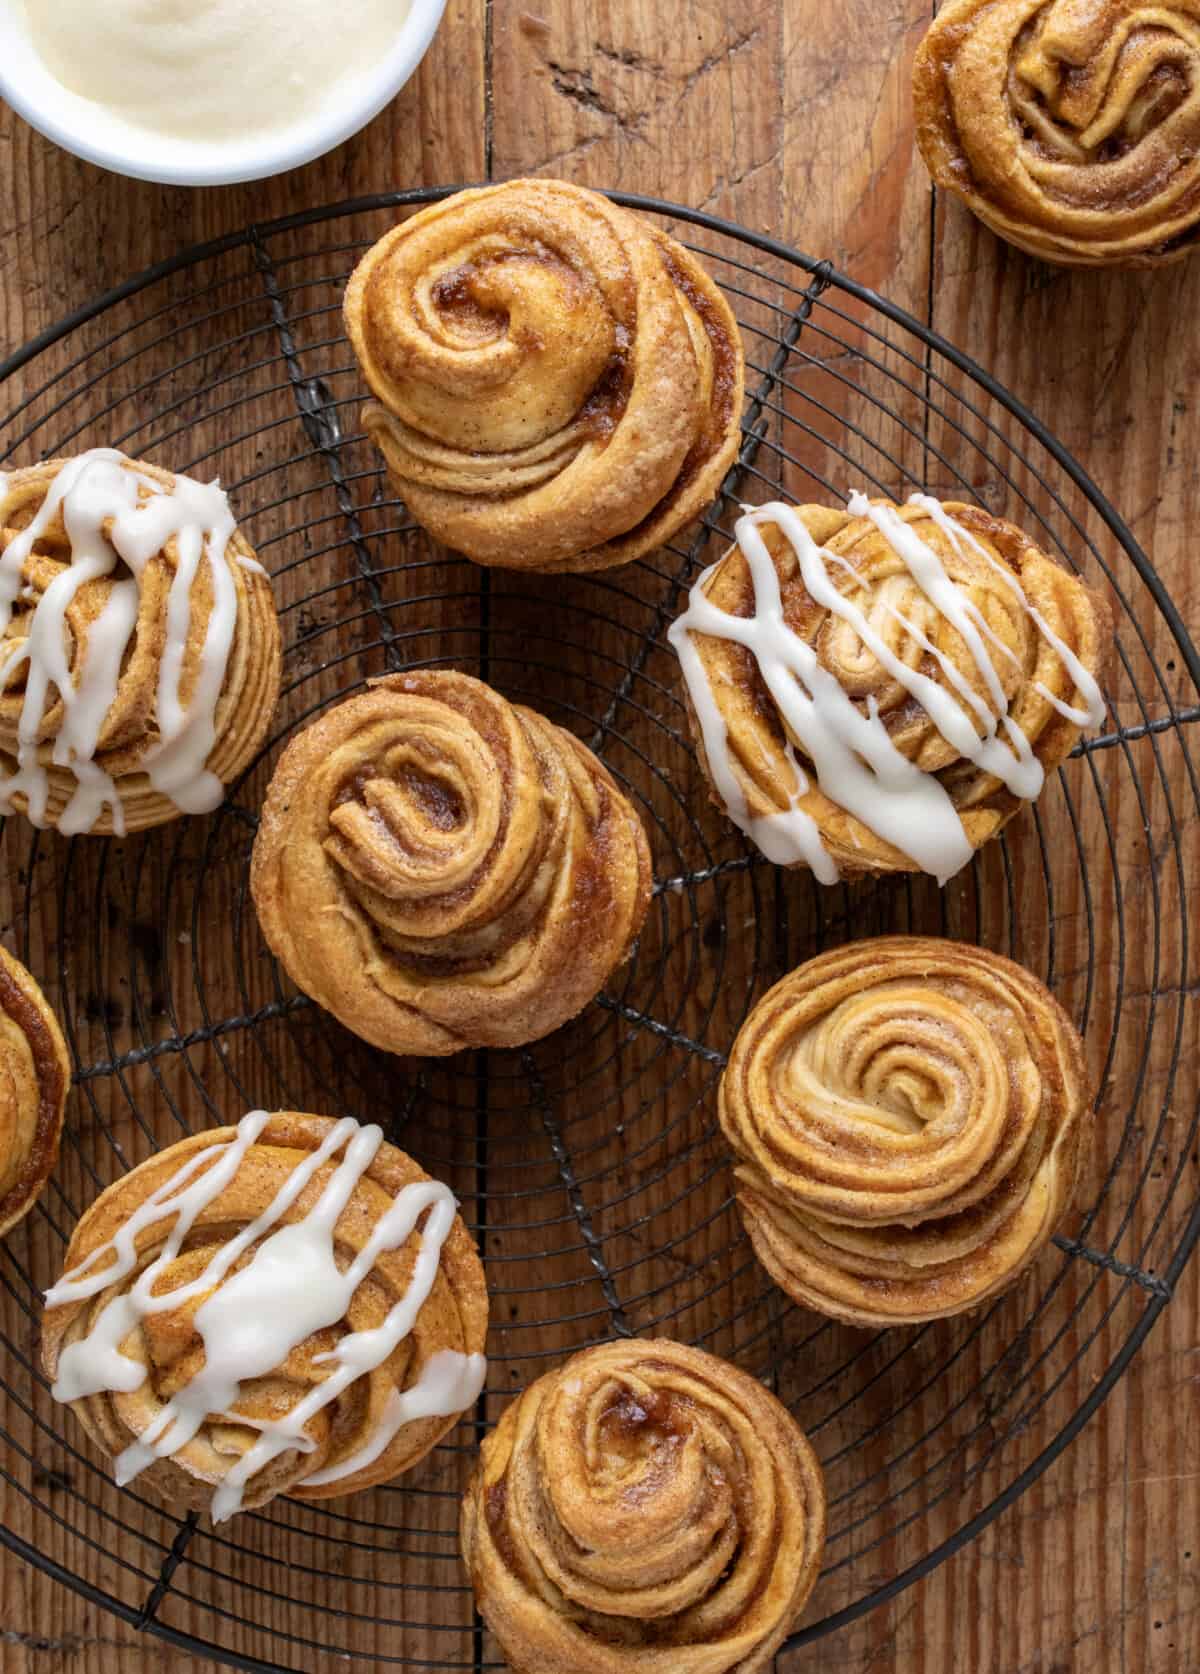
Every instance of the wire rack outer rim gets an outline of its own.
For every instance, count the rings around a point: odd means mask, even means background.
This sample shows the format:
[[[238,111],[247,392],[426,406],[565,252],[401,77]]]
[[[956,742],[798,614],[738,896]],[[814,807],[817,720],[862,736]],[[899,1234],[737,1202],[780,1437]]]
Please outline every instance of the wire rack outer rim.
[[[989,374],[981,365],[911,313],[822,260],[804,254],[783,242],[716,215],[646,195],[615,191],[606,194],[622,206],[676,219],[757,249],[821,279],[825,284],[869,306],[957,368],[1011,415],[1040,443],[1088,500],[1132,562],[1173,635],[1194,686],[1200,689],[1200,652],[1151,561],[1120,514],[1089,475],[1030,408]],[[780,1655],[845,1627],[906,1590],[966,1546],[1031,1486],[1071,1443],[1112,1392],[1170,1300],[1175,1282],[1200,1238],[1200,1198],[1193,1205],[1163,1277],[1163,1290],[1149,1296],[1138,1319],[1095,1387],[1051,1441],[1007,1487],[947,1539],[904,1570],[847,1607],[789,1636]],[[189,247],[150,266],[62,317],[0,362],[0,386],[47,349],[113,307],[180,271],[281,233],[380,210],[412,207],[440,201],[465,187],[443,186],[387,191],[323,205],[262,222]],[[293,1674],[282,1666],[213,1643],[141,1612],[77,1575],[0,1523],[0,1545],[121,1620],[177,1648],[253,1674]]]

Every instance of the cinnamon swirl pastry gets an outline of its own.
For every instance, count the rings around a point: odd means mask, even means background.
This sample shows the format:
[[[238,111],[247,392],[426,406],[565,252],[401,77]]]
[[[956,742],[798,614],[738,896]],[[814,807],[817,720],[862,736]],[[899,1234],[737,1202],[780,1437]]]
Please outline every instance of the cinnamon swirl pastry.
[[[513,1046],[540,1038],[580,1012],[629,953],[648,907],[651,879],[648,845],[637,815],[599,760],[578,740],[530,709],[513,705],[481,682],[457,671],[427,670],[386,677],[322,716],[289,744],[269,787],[254,848],[250,882],[264,936],[295,982],[358,1035],[391,1052],[442,1056],[466,1047]]]
[[[66,834],[123,834],[217,807],[226,784],[249,764],[264,736],[280,687],[280,635],[269,582],[235,523],[226,496],[215,483],[207,486],[105,448],[0,475],[0,811],[19,809],[38,827],[52,826]]]
[[[536,1382],[508,1407],[485,1442],[462,1508],[460,1540],[480,1611],[517,1674],[754,1674],[773,1666],[774,1653],[800,1614],[816,1579],[824,1541],[825,1501],[822,1473],[810,1446],[784,1407],[757,1380],[707,1353],[669,1341],[626,1340],[584,1351]]]
[[[823,883],[847,874],[925,871],[945,882],[1043,786],[1046,774],[1065,760],[1085,726],[1097,726],[1105,710],[1097,681],[1112,644],[1108,602],[1046,557],[1013,525],[978,508],[914,495],[903,508],[854,494],[846,511],[771,503],[739,519],[736,545],[701,576],[669,636],[679,656],[701,754],[718,802],[771,861],[808,866]]]
[[[1073,1202],[1082,1146],[1090,1131],[1090,1095],[1081,1042],[1069,1019],[1041,982],[1009,960],[968,944],[931,938],[896,937],[862,941],[811,960],[776,985],[757,1005],[737,1036],[720,1088],[719,1121],[735,1155],[735,1194],[756,1254],[776,1282],[796,1301],[855,1325],[876,1327],[925,1321],[972,1309],[1011,1284],[1044,1246]]]
[[[81,1218],[68,1247],[65,1274],[47,1295],[41,1358],[57,1399],[69,1403],[93,1442],[114,1459],[119,1484],[138,1478],[171,1503],[211,1510],[216,1521],[285,1493],[310,1501],[345,1494],[389,1480],[418,1462],[477,1398],[484,1382],[487,1297],[481,1265],[449,1191],[382,1139],[380,1128],[310,1115],[259,1111],[230,1128],[200,1133],[166,1149],[111,1185]]]
[[[15,959],[0,947],[0,1237],[25,1217],[41,1192],[57,1159],[70,1075],[69,1057],[59,1024],[32,975]]]
[[[1035,256],[1063,265],[1148,267],[1180,258],[1194,246],[1200,221],[1200,0],[946,0],[917,53],[913,76],[918,142],[935,183],[956,193],[994,232]]]
[[[700,513],[717,492],[738,446],[744,372],[737,322],[712,279],[684,247],[594,192],[558,180],[528,179],[461,192],[399,224],[368,252],[349,281],[345,301],[346,330],[375,399],[363,418],[411,512],[436,538],[483,564],[544,571],[593,570],[627,562],[662,544]]]

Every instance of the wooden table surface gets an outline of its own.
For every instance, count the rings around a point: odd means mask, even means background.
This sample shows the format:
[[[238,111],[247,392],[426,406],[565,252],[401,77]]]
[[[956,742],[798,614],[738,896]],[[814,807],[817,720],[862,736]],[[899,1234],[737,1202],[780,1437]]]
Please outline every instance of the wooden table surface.
[[[1194,535],[1200,510],[1200,258],[1157,274],[1101,275],[1049,271],[999,244],[955,204],[937,200],[913,147],[908,65],[930,13],[929,0],[744,0],[737,6],[682,0],[669,7],[613,0],[471,0],[450,0],[443,27],[414,82],[366,132],[311,167],[270,183],[196,193],[125,182],[72,160],[7,113],[0,125],[0,345],[15,346],[102,288],[190,243],[309,205],[395,186],[466,181],[542,170],[598,186],[619,186],[709,208],[819,254],[900,303],[974,355],[1043,417],[1123,511],[1195,630],[1200,618]],[[785,1665],[866,1674],[1190,1674],[1200,1667],[1200,1515],[1198,1270],[1194,1262],[1131,1371],[1065,1457],[974,1543],[914,1590]],[[65,1668],[83,1674],[172,1674],[197,1665],[188,1657],[135,1634],[17,1561],[0,1557],[0,1667],[8,1674]],[[1195,1070],[1197,1013],[1192,1010],[1185,1071]]]

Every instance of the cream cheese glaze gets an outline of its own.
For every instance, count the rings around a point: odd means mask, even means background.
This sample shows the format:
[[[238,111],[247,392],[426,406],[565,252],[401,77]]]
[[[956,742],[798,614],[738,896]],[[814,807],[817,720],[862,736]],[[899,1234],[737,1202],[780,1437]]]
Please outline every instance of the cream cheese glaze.
[[[346,84],[369,75],[394,42],[408,13],[408,0],[262,0],[22,0],[31,42],[47,69],[71,93],[97,107],[97,140],[106,121],[190,144],[233,142],[294,127],[344,92]]]
[[[186,1446],[211,1414],[228,1415],[234,1424],[248,1421],[233,1412],[241,1385],[274,1372],[308,1336],[345,1318],[353,1295],[382,1252],[401,1248],[428,1211],[409,1288],[377,1328],[347,1333],[327,1356],[331,1372],[282,1418],[253,1421],[261,1436],[227,1472],[213,1495],[212,1517],[221,1522],[240,1509],[246,1483],[282,1452],[313,1449],[305,1427],[356,1380],[383,1365],[411,1332],[437,1278],[442,1249],[458,1210],[450,1188],[430,1179],[405,1186],[353,1261],[342,1271],[336,1259],[333,1229],[382,1142],[382,1129],[346,1118],[332,1126],[321,1145],[299,1163],[260,1216],[218,1247],[193,1282],[155,1295],[156,1280],[176,1259],[198,1214],[228,1186],[270,1118],[258,1110],[243,1117],[234,1137],[196,1153],[128,1217],[115,1234],[45,1294],[50,1308],[95,1297],[136,1270],[138,1234],[167,1218],[174,1222],[160,1254],[141,1271],[131,1289],[108,1300],[85,1335],[61,1351],[52,1394],[64,1403],[99,1393],[137,1390],[147,1375],[145,1367],[122,1353],[121,1345],[146,1317],[177,1310],[193,1296],[210,1292],[194,1316],[205,1351],[203,1366],[164,1406],[150,1427],[116,1459],[117,1483],[127,1484],[154,1461]],[[431,1355],[410,1389],[393,1393],[372,1435],[354,1454],[305,1479],[312,1486],[346,1479],[376,1460],[403,1425],[419,1418],[453,1416],[474,1404],[485,1382],[485,1357],[444,1350]],[[300,1221],[276,1227],[315,1174],[341,1152],[341,1156],[315,1206]],[[250,1249],[255,1253],[244,1267],[231,1271]]]
[[[850,515],[870,519],[937,612],[954,626],[968,649],[990,701],[984,699],[917,626],[886,603],[884,607],[938,666],[950,690],[896,655],[859,607],[840,590],[830,565],[851,570],[845,559],[820,547],[795,509],[779,501],[745,512],[734,531],[752,579],[755,609],[749,617],[730,616],[707,597],[706,585],[717,566],[707,568],[691,591],[687,610],[672,625],[668,635],[680,662],[715,788],[730,817],[771,861],[783,865],[806,863],[821,882],[835,883],[840,873],[813,818],[799,805],[810,785],[792,740],[810,761],[823,794],[944,883],[967,863],[973,851],[950,795],[934,775],[923,771],[896,748],[871,698],[865,713],[785,620],[778,574],[759,528],[773,523],[793,547],[805,589],[814,601],[846,623],[865,648],[920,705],[960,758],[993,775],[1021,800],[1033,800],[1042,790],[1045,770],[1009,710],[989,649],[1011,656],[930,545],[892,509],[854,492],[847,501]],[[787,729],[786,752],[796,780],[790,808],[766,815],[752,813],[734,767],[726,725],[692,634],[724,638],[748,649]],[[1037,688],[1058,712],[1078,726],[1097,726],[1106,711],[1098,683],[1025,595],[1018,581],[995,562],[973,535],[929,496],[911,497],[958,551],[966,544],[1007,582],[1018,605],[1062,662],[1075,687],[1079,705],[1067,704],[1040,683]]]

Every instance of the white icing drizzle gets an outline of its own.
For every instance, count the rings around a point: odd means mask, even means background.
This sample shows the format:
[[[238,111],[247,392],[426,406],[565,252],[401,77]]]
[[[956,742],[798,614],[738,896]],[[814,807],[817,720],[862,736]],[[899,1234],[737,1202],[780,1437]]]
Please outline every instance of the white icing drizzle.
[[[429,1358],[416,1384],[402,1393],[393,1389],[389,1394],[382,1417],[370,1440],[358,1451],[337,1464],[305,1477],[306,1485],[322,1485],[343,1479],[373,1464],[404,1425],[420,1418],[451,1415],[468,1410],[479,1398],[486,1376],[486,1359],[481,1355],[464,1355],[456,1351],[441,1350]]]
[[[872,697],[865,714],[820,662],[816,650],[787,627],[777,571],[758,527],[774,523],[794,549],[805,588],[816,603],[846,623],[879,664],[924,708],[934,726],[960,757],[996,777],[1023,801],[1038,796],[1045,773],[1021,728],[1013,720],[987,644],[1014,660],[972,601],[947,572],[938,554],[892,509],[854,492],[847,502],[851,515],[870,519],[937,612],[958,630],[990,699],[990,705],[915,624],[885,600],[882,607],[939,666],[950,690],[898,657],[831,577],[828,563],[854,573],[845,559],[819,547],[795,509],[777,501],[745,513],[734,530],[751,577],[756,608],[749,618],[734,617],[713,605],[705,590],[718,565],[709,566],[692,589],[687,608],[668,632],[682,667],[715,788],[733,821],[776,864],[806,863],[821,882],[836,883],[839,874],[814,820],[800,805],[810,784],[791,742],[794,737],[811,763],[822,793],[943,883],[971,859],[972,849],[951,798],[935,776],[920,770],[893,745]],[[786,726],[785,751],[796,778],[789,808],[765,816],[752,813],[734,766],[727,726],[692,634],[722,638],[748,648]],[[1038,681],[1036,688],[1059,712],[1079,726],[1100,724],[1105,708],[1098,684],[1026,596],[1018,581],[934,500],[914,494],[911,501],[929,515],[961,554],[965,541],[1003,577],[1023,611],[1062,661],[1083,702],[1079,708],[1065,703]]]
[[[132,469],[119,451],[97,448],[63,464],[32,523],[9,540],[0,556],[0,636],[9,628],[14,601],[23,594],[23,568],[43,532],[60,509],[71,545],[71,563],[51,582],[34,610],[25,641],[0,646],[0,678],[7,682],[27,663],[26,689],[18,726],[17,771],[0,781],[0,810],[8,812],[15,794],[26,796],[28,817],[39,827],[46,823],[49,781],[37,739],[52,687],[61,699],[64,717],[51,750],[52,764],[72,770],[77,786],[56,824],[67,836],[90,831],[108,806],[117,835],[124,832],[123,810],[116,784],[94,759],[104,721],[116,697],[122,662],[135,633],[143,571],[173,538],[177,557],[167,603],[166,644],[160,663],[155,709],[158,739],[140,762],[153,787],[185,813],[209,812],[221,802],[222,784],[204,766],[216,740],[216,713],[237,625],[237,591],[226,557],[236,524],[221,487],[177,476],[169,492],[156,480]],[[114,572],[120,561],[132,574],[114,583],[104,609],[89,630],[81,668],[72,679],[66,613],[82,586]],[[212,598],[194,691],[186,707],[180,699],[180,677],[192,615],[191,591],[203,558],[207,558]]]
[[[1040,681],[1034,682],[1034,689],[1064,717],[1080,727],[1098,727],[1104,719],[1106,708],[1099,684],[1026,596],[1019,583],[1009,570],[998,562],[967,529],[950,518],[941,503],[929,496],[914,494],[909,501],[924,510],[951,541],[956,551],[961,553],[960,540],[964,540],[1005,582],[1016,595],[1043,638],[1058,655],[1084,702],[1081,707],[1072,706],[1055,695]],[[1000,646],[1011,659],[1013,654],[1006,647]]]
[[[187,1385],[165,1404],[145,1433],[116,1460],[116,1480],[123,1486],[153,1462],[185,1447],[211,1415],[262,1433],[232,1466],[214,1493],[211,1514],[220,1522],[240,1510],[245,1484],[281,1453],[314,1448],[304,1428],[353,1382],[380,1367],[412,1331],[436,1280],[443,1248],[458,1210],[452,1192],[437,1181],[419,1181],[404,1187],[347,1269],[337,1267],[333,1234],[338,1220],[382,1141],[382,1129],[343,1118],[290,1174],[262,1215],[217,1249],[194,1281],[156,1297],[155,1282],[177,1257],[198,1214],[228,1186],[270,1118],[260,1110],[242,1118],[234,1138],[200,1150],[138,1206],[114,1235],[46,1294],[48,1306],[84,1301],[127,1277],[136,1268],[138,1234],[167,1218],[175,1221],[161,1251],[126,1291],[105,1303],[87,1335],[62,1349],[53,1395],[63,1402],[102,1392],[131,1392],[142,1386],[147,1370],[121,1352],[121,1346],[147,1315],[178,1309],[196,1295],[211,1292],[195,1313],[195,1327],[205,1346],[204,1364]],[[271,1374],[308,1336],[345,1318],[355,1292],[382,1252],[402,1247],[427,1211],[410,1285],[378,1328],[347,1333],[327,1356],[332,1370],[282,1419],[248,1419],[234,1411],[243,1382]],[[471,1407],[484,1386],[485,1357],[444,1350],[430,1356],[413,1387],[392,1392],[371,1438],[355,1453],[304,1480],[318,1485],[348,1477],[377,1460],[402,1426],[420,1418],[455,1415]],[[315,1206],[302,1219],[273,1231],[319,1168],[345,1150]],[[243,1268],[225,1277],[252,1247],[255,1253]]]

